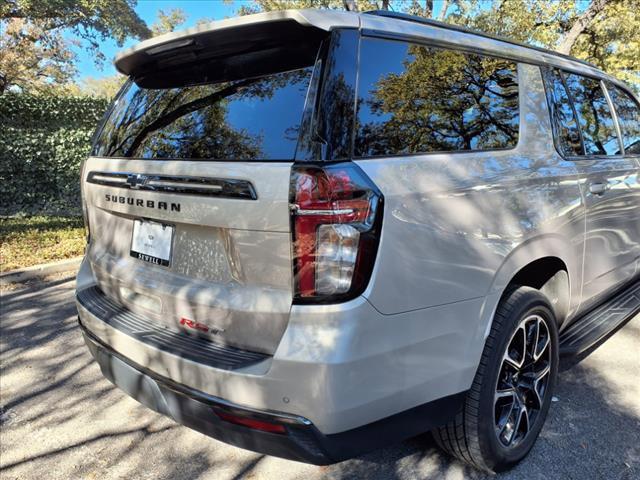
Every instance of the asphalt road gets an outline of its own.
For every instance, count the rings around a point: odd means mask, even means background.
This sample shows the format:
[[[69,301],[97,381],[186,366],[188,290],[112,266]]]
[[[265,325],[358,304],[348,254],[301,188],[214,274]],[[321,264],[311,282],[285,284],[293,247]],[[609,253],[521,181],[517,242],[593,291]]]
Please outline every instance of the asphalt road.
[[[141,406],[105,380],[83,344],[77,325],[73,296],[74,283],[66,278],[3,293],[0,346],[1,375],[0,380],[1,425],[0,436],[0,479],[145,479],[205,478],[210,479],[340,479],[355,478],[378,479],[477,479],[485,476],[441,454],[428,434],[330,467],[316,467],[265,456],[228,446],[181,426]],[[640,319],[639,315],[584,360],[561,373],[559,387],[542,435],[528,458],[513,470],[496,478],[515,479],[640,479]]]

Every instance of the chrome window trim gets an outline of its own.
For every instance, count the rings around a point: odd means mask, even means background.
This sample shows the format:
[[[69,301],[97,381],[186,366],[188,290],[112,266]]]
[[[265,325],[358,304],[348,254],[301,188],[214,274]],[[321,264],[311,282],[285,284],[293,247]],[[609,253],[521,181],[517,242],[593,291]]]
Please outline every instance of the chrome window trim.
[[[614,124],[618,142],[619,147],[619,151],[622,156],[625,156],[625,149],[623,140],[622,135],[622,130],[620,126],[618,116],[614,105],[604,81],[600,79],[600,87],[602,90],[606,100],[611,113]]]

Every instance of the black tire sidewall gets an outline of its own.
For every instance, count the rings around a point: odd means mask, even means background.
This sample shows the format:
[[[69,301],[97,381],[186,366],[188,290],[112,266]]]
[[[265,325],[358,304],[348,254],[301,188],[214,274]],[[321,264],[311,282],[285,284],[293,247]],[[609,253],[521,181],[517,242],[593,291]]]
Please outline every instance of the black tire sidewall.
[[[490,468],[496,472],[509,469],[523,458],[532,448],[545,422],[557,380],[559,359],[558,350],[558,330],[554,313],[546,297],[537,290],[524,287],[512,291],[501,303],[495,315],[501,315],[503,320],[497,331],[496,341],[488,357],[487,368],[481,385],[479,407],[478,437],[482,455]],[[550,334],[550,346],[552,350],[549,381],[542,407],[526,438],[514,447],[505,447],[498,439],[495,433],[494,406],[494,395],[504,353],[513,333],[523,319],[531,315],[540,315],[546,323]],[[509,300],[512,295],[519,297],[511,305]]]

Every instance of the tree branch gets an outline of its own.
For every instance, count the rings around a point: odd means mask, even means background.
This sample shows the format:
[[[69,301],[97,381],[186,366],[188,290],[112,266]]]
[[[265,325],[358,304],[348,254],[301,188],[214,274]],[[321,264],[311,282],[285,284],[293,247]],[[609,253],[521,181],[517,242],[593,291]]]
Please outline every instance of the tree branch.
[[[561,53],[569,55],[577,39],[591,24],[594,20],[596,16],[602,12],[608,3],[608,0],[592,0],[589,6],[575,21],[568,32],[563,37],[556,50]]]
[[[426,0],[425,8],[425,12],[424,16],[427,18],[431,18],[433,13],[433,0]]]
[[[138,148],[150,133],[167,126],[174,122],[179,118],[207,106],[214,104],[227,97],[236,93],[242,88],[257,82],[260,79],[246,79],[241,81],[227,86],[219,91],[184,104],[167,113],[164,114],[140,130],[123,156],[128,157],[135,153]]]
[[[437,18],[438,21],[444,21],[445,18],[448,10],[450,1],[448,0],[443,0],[442,4],[441,9]]]
[[[358,11],[358,7],[357,2],[356,0],[343,0],[343,3],[345,10],[350,11],[356,12]]]

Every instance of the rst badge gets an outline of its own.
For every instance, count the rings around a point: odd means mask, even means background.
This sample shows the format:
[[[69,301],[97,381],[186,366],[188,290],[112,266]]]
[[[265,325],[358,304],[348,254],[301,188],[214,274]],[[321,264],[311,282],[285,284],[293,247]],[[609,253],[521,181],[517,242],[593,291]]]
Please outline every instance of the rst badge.
[[[182,317],[180,320],[180,325],[184,326],[190,329],[199,331],[205,333],[209,333],[215,335],[222,333],[225,329],[214,327],[210,327],[204,324],[196,322],[193,320]]]

